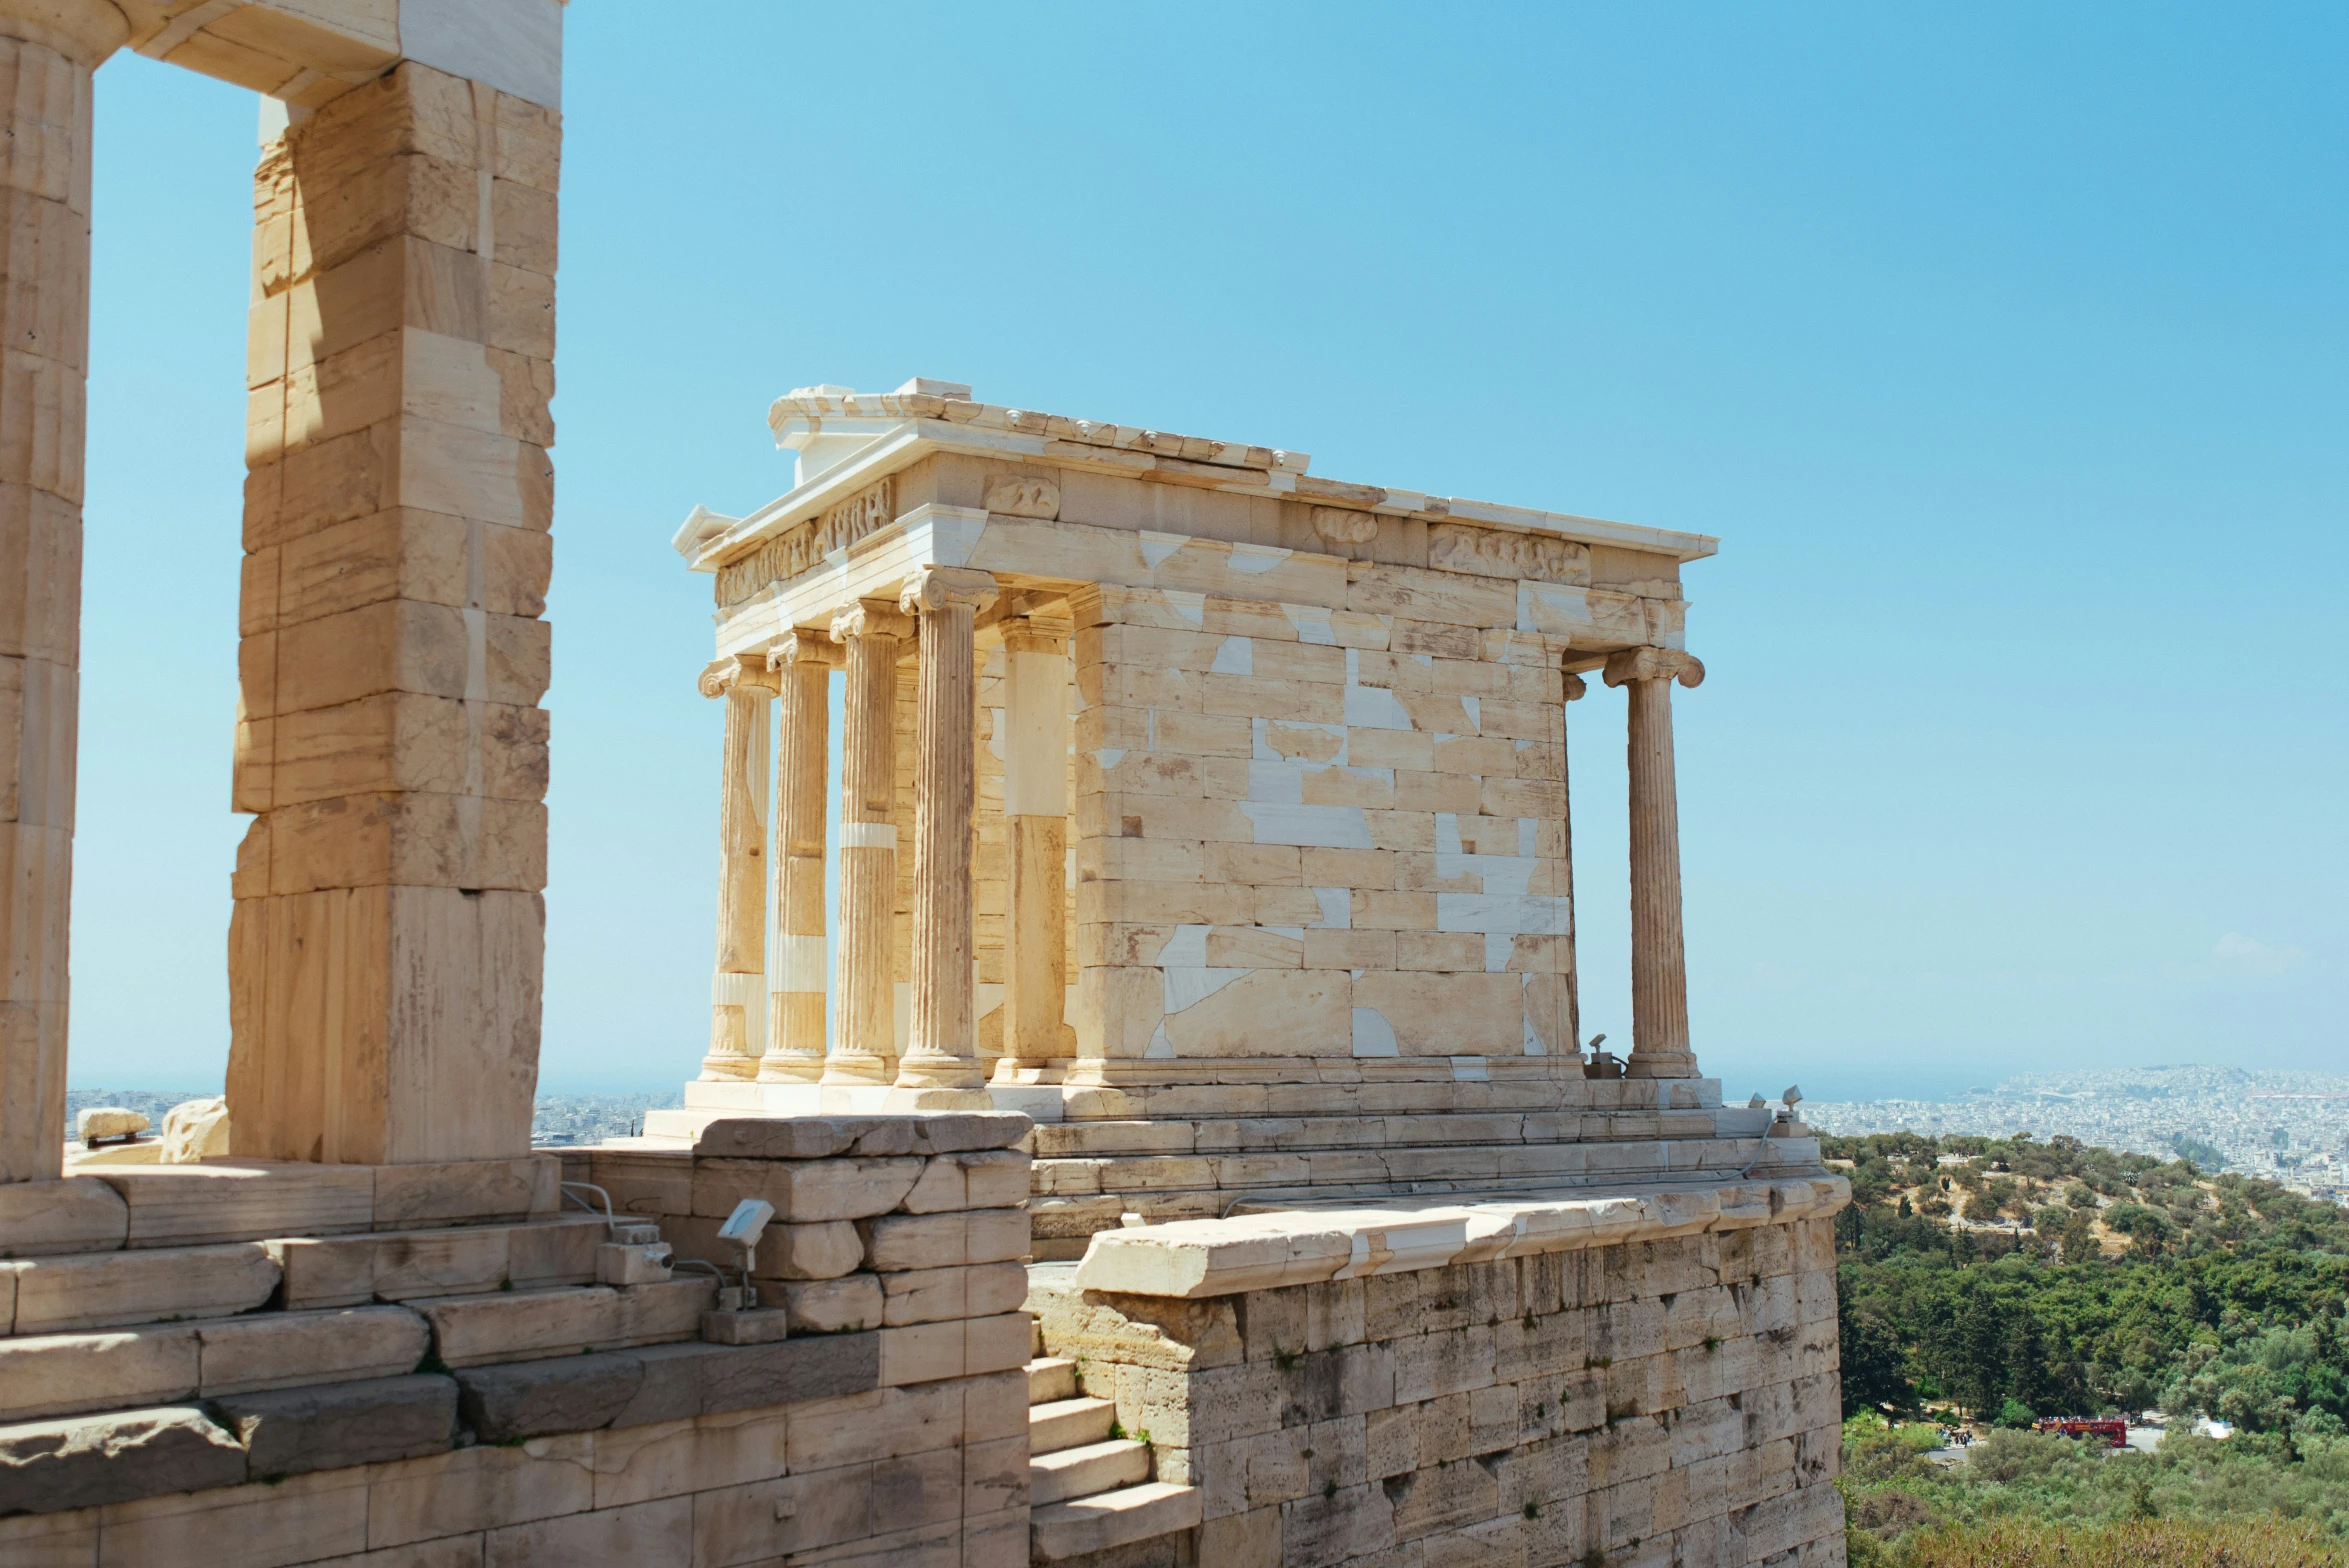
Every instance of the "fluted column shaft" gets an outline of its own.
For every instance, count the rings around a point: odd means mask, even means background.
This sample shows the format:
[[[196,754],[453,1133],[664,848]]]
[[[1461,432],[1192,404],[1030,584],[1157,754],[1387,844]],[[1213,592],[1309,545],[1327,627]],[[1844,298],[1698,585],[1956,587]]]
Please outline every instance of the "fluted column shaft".
[[[113,6],[83,3],[33,6],[40,21],[0,11],[0,233],[0,428],[0,689],[8,694],[0,715],[0,1183],[60,1175],[67,1071],[68,953],[78,708],[78,660],[90,256],[92,79],[95,66],[123,42],[128,26]]]
[[[834,618],[830,635],[843,646],[845,674],[841,810],[842,826],[835,1033],[822,1081],[840,1084],[888,1084],[894,1075],[896,1054],[892,934],[897,875],[897,834],[893,816],[896,781],[896,673],[900,644],[915,631],[911,619],[883,602],[857,604]]]
[[[719,827],[721,856],[716,927],[716,958],[712,988],[712,1033],[702,1075],[705,1081],[755,1078],[766,1043],[765,959],[766,830],[764,807],[770,750],[769,711],[774,694],[767,672],[730,657],[711,665],[701,678],[704,695],[722,697],[725,703]]]
[[[763,1082],[818,1082],[825,1070],[825,876],[829,682],[842,650],[825,636],[801,632],[788,637],[769,654],[768,663],[778,678],[780,739],[774,814],[777,980],[770,996],[767,1048],[757,1074]]]
[[[1005,926],[1003,1055],[995,1067],[1000,1079],[1071,1053],[1064,1041],[1067,973],[1065,932],[1068,813],[1068,700],[1067,635],[1026,619],[1004,622],[1004,796],[1009,886]]]
[[[996,598],[995,581],[986,573],[936,567],[924,569],[903,591],[902,608],[919,616],[921,641],[916,732],[915,865],[912,923],[912,998],[910,1038],[896,1081],[899,1090],[927,1091],[923,1103],[944,1106],[944,1095],[969,1095],[986,1104],[976,1052],[973,958],[974,949],[973,826],[976,785],[974,758],[976,680],[973,629],[975,612]]]
[[[1611,656],[1604,675],[1610,686],[1627,685],[1633,1021],[1633,1047],[1624,1070],[1630,1077],[1671,1078],[1698,1076],[1690,1042],[1670,688],[1675,679],[1692,688],[1703,679],[1703,665],[1685,653],[1649,647]]]

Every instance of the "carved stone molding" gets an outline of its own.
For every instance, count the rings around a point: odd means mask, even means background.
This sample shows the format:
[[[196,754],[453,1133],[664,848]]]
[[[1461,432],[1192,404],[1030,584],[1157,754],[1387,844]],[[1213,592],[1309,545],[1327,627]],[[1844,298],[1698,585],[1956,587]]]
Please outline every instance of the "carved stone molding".
[[[1591,581],[1589,548],[1577,542],[1535,534],[1517,533],[1456,523],[1431,524],[1428,531],[1429,565],[1436,569],[1490,577],[1548,582],[1569,586],[1587,586]]]
[[[1578,675],[1569,673],[1564,676],[1564,700],[1568,702],[1579,700],[1587,694],[1587,683]]]
[[[960,568],[926,566],[902,587],[899,608],[907,613],[938,612],[958,607],[967,607],[975,612],[990,607],[1000,593],[995,578],[989,573]]]
[[[740,603],[771,583],[794,579],[833,553],[851,546],[894,521],[892,480],[883,479],[807,522],[763,543],[751,554],[721,567],[717,575],[716,599],[722,607]]]
[[[1696,657],[1683,651],[1652,647],[1623,650],[1608,657],[1603,673],[1608,687],[1619,687],[1635,680],[1676,679],[1682,686],[1693,689],[1701,683],[1705,675],[1704,665]]]
[[[1061,502],[1060,489],[1056,480],[1042,476],[1012,475],[991,479],[985,491],[984,506],[989,513],[1050,520],[1058,518]]]
[[[1378,531],[1378,519],[1372,513],[1341,508],[1313,507],[1311,515],[1312,527],[1322,539],[1338,544],[1364,544],[1374,539]]]

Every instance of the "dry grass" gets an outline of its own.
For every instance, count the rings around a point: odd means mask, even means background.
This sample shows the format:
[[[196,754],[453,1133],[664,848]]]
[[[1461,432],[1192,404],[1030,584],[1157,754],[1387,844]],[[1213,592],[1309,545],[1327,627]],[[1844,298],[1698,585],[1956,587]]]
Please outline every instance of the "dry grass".
[[[1971,1527],[1939,1526],[1911,1534],[1880,1559],[1907,1568],[2340,1568],[2349,1563],[2349,1545],[2307,1528],[2276,1521],[2230,1522],[2159,1520],[2089,1529],[2015,1520]]]

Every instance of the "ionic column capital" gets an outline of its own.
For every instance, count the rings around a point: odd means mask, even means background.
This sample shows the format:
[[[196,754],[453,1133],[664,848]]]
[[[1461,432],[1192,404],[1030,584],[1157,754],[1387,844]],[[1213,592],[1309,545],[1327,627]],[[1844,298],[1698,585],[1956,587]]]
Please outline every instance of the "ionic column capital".
[[[761,689],[771,696],[775,690],[775,684],[762,659],[738,656],[729,656],[712,661],[700,674],[697,684],[701,695],[709,699],[726,695],[740,685]]]
[[[1704,680],[1705,670],[1701,661],[1684,651],[1655,647],[1642,647],[1620,651],[1609,656],[1602,671],[1605,684],[1612,688],[1636,681],[1666,679],[1677,680],[1682,686],[1693,689]]]
[[[912,616],[899,610],[884,600],[861,600],[835,613],[830,624],[830,636],[835,643],[844,643],[853,638],[884,636],[905,640],[916,636],[917,624]]]
[[[909,614],[942,612],[957,608],[968,608],[975,612],[993,605],[999,592],[996,580],[990,573],[960,568],[925,566],[906,582],[900,594],[899,608]]]
[[[996,624],[1007,653],[1063,654],[1067,651],[1071,633],[1067,627],[1026,617],[1006,618]]]
[[[840,668],[844,662],[844,650],[841,644],[832,640],[827,632],[811,628],[796,628],[767,650],[766,664],[769,671],[780,671],[793,666],[819,665],[828,668]]]

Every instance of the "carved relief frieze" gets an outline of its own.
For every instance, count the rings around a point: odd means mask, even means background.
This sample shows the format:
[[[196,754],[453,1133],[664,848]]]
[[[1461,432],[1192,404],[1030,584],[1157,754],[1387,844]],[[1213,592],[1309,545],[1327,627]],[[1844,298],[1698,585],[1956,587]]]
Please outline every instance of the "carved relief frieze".
[[[1577,542],[1535,534],[1509,532],[1466,524],[1433,524],[1428,531],[1429,565],[1436,569],[1490,577],[1538,581],[1571,586],[1587,586],[1591,580],[1589,547]]]
[[[721,567],[717,575],[716,599],[722,607],[741,603],[771,583],[793,579],[836,551],[847,548],[894,521],[891,480],[883,479],[823,513],[762,544],[751,554]]]
[[[1319,536],[1334,544],[1363,544],[1375,539],[1378,528],[1378,518],[1371,513],[1342,508],[1314,507],[1311,516],[1312,526]]]
[[[1059,486],[1053,478],[1027,475],[998,476],[989,481],[984,498],[984,508],[988,513],[1049,520],[1057,518],[1061,502]]]

